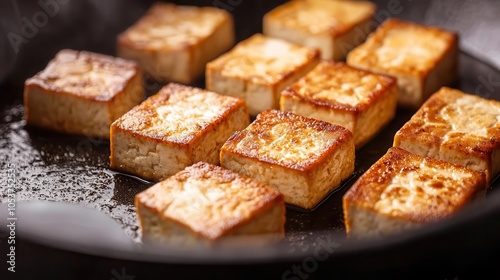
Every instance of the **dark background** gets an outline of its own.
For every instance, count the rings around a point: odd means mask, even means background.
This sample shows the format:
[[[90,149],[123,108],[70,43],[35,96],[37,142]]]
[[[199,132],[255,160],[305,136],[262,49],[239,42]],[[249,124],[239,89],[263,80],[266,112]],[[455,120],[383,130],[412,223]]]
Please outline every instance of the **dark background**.
[[[133,23],[140,17],[153,1],[111,0],[106,1],[92,0],[79,1],[73,0],[42,0],[43,3],[57,3],[58,11],[48,15],[48,21],[36,13],[44,11],[38,1],[7,0],[0,2],[0,31],[2,35],[0,49],[0,82],[18,83],[43,68],[56,52],[62,48],[86,49],[111,54],[115,53],[115,36]],[[383,19],[388,15],[383,11],[392,10],[392,16],[400,17],[419,22],[436,25],[453,30],[460,30],[462,48],[480,58],[490,62],[494,66],[500,67],[500,26],[499,22],[500,4],[498,0],[451,0],[443,1],[421,0],[381,0],[376,2],[379,7],[379,18]],[[190,4],[222,7],[234,14],[239,41],[261,30],[261,21],[257,19],[265,12],[285,1],[281,0],[268,1],[262,0],[188,0],[186,1],[170,1],[180,4]],[[19,51],[15,51],[7,36],[11,31],[22,36],[24,23],[23,18],[34,24],[35,31],[31,28],[26,29],[27,41],[19,44]]]
[[[89,0],[41,1],[45,3],[57,3],[58,10],[51,15],[41,16],[42,7],[35,1],[0,1],[0,4],[0,95],[1,106],[21,100],[23,81],[43,68],[56,52],[63,48],[82,49],[114,55],[116,35],[136,21],[153,1],[112,0],[108,1]],[[337,256],[319,264],[317,270],[313,274],[304,275],[303,279],[336,278],[356,278],[475,279],[486,273],[498,279],[499,243],[494,237],[498,232],[499,211],[493,211],[458,226],[456,235],[451,234],[424,236],[410,245],[402,243],[398,248],[375,249],[360,253],[355,251]],[[302,259],[291,261],[277,260],[271,263],[253,263],[242,265],[192,265],[128,261],[120,259],[104,258],[54,249],[26,241],[21,243],[17,249],[19,267],[24,269],[14,275],[22,279],[133,279],[154,279],[159,278],[186,279],[208,278],[247,279],[280,279],[286,271],[301,263]],[[380,21],[390,15],[422,23],[431,24],[460,32],[462,50],[496,67],[500,67],[500,0],[458,0],[452,1],[410,0],[388,1],[377,1]],[[180,4],[215,5],[234,13],[238,42],[261,30],[261,18],[264,13],[284,1],[244,0],[201,1],[172,1]],[[486,94],[490,87],[500,87],[496,81],[489,81],[481,93]],[[11,42],[13,33],[23,36],[24,40],[16,45]],[[464,245],[463,237],[477,234],[477,240]],[[0,279],[10,279],[13,275],[0,271]],[[5,251],[2,244],[2,263]],[[26,25],[26,21],[31,22],[33,28]]]

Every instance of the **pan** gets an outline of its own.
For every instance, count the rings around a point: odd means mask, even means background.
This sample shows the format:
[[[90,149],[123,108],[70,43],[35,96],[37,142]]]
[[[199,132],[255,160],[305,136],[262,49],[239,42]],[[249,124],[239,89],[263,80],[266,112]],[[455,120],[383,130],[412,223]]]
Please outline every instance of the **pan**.
[[[7,1],[2,3],[3,30],[7,39],[0,54],[5,62],[0,73],[1,90],[0,149],[2,179],[0,219],[8,224],[1,229],[2,255],[10,254],[9,238],[13,231],[8,226],[11,221],[16,221],[14,231],[18,253],[17,264],[47,272],[46,265],[51,262],[43,257],[49,252],[60,259],[60,272],[76,277],[73,273],[79,266],[61,258],[66,255],[96,267],[104,263],[126,263],[129,270],[147,265],[155,268],[149,271],[137,269],[133,277],[163,271],[162,267],[173,271],[173,264],[192,274],[219,268],[231,275],[265,278],[261,271],[249,269],[250,265],[277,265],[270,274],[287,279],[306,279],[313,275],[356,276],[379,272],[407,273],[419,267],[419,273],[425,273],[439,261],[441,272],[462,273],[475,269],[479,263],[483,266],[498,247],[500,205],[499,180],[494,180],[484,202],[472,206],[450,218],[417,230],[375,241],[346,241],[341,198],[356,179],[387,151],[395,133],[415,112],[399,109],[394,120],[356,154],[355,174],[311,212],[287,206],[286,235],[284,242],[267,246],[231,246],[216,248],[158,248],[142,244],[133,202],[134,196],[154,184],[136,177],[109,170],[109,140],[65,135],[26,126],[22,101],[23,81],[42,69],[58,50],[65,48],[81,49],[114,55],[116,35],[129,26],[143,14],[153,1],[54,1],[27,2]],[[402,1],[373,1],[378,5],[377,22],[393,17],[439,26],[460,32],[460,78],[452,87],[487,98],[500,100],[500,62],[496,56],[499,44],[491,33],[499,24],[494,12],[500,9],[499,4],[493,0],[472,5],[467,1]],[[177,3],[220,7],[234,14],[238,42],[262,30],[262,14],[285,1],[177,1]],[[144,85],[148,95],[154,94],[163,84],[148,75]],[[105,277],[118,279],[124,272],[119,265],[105,272]],[[192,85],[204,88],[203,76]],[[9,191],[15,192],[15,200],[10,202]],[[31,257],[19,256],[20,252],[29,252]]]

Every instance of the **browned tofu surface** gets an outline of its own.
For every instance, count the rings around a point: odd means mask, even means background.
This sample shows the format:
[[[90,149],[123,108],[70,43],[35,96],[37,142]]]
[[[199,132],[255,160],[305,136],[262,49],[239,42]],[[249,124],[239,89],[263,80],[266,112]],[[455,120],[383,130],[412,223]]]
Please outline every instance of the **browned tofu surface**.
[[[232,235],[246,235],[273,234],[284,237],[285,209],[282,194],[264,184],[220,167],[202,162],[200,162],[181,171],[169,178],[136,195],[135,203],[139,217],[143,238],[182,244],[192,244],[206,241],[211,242],[219,240]]]
[[[485,196],[486,184],[484,174],[458,165],[453,165],[446,162],[409,153],[403,149],[394,147],[389,149],[387,153],[368,169],[346,193],[343,198],[344,217],[347,232],[351,236],[365,237],[370,236],[382,236],[421,226],[431,222],[435,222],[453,215],[477,198]]]
[[[111,149],[110,164],[111,168],[134,174],[146,179],[161,180],[199,161],[204,161],[214,164],[219,164],[219,152],[222,145],[235,131],[245,128],[249,122],[249,115],[244,101],[240,99],[221,95],[202,89],[171,83],[114,122],[111,128]]]
[[[399,105],[416,109],[420,107],[427,98],[441,87],[449,85],[458,78],[458,34],[435,27],[421,25],[392,18],[386,21],[374,32],[368,38],[364,43],[349,53],[346,61],[349,65],[396,77],[400,91],[399,100]]]
[[[258,115],[256,120],[245,129],[234,134],[224,145],[221,149],[221,166],[253,178],[279,190],[285,195],[285,202],[308,209],[314,208],[324,197],[327,193],[339,186],[341,182],[351,175],[354,169],[354,144],[352,133],[343,127],[322,121],[297,115],[292,113],[275,110],[268,110]]]
[[[155,79],[183,83],[191,83],[203,74],[207,62],[215,58],[232,47],[235,41],[234,26],[232,15],[224,10],[213,7],[201,7],[178,5],[167,3],[157,2],[133,25],[118,36],[117,41],[117,52],[119,56],[135,60],[139,63],[141,67]]]
[[[254,116],[268,109],[278,109],[280,94],[283,89],[312,69],[320,61],[319,50],[304,47],[281,40],[267,37],[260,34],[256,34],[236,45],[233,49],[207,64],[206,73],[206,85],[208,89],[218,93],[245,99],[249,108],[249,113]]]
[[[431,157],[462,165],[475,170],[485,172],[489,181],[496,177],[500,169],[500,101],[490,100],[449,88],[444,87],[430,97],[428,101],[415,114],[396,134],[394,140],[394,145],[414,153]]]
[[[136,63],[123,59],[90,52],[65,49],[57,53],[54,59],[49,62],[46,68],[25,82],[24,97],[27,123],[65,133],[83,135],[91,137],[98,137],[109,138],[109,127],[111,123],[137,104],[141,102],[144,97],[144,90],[142,84],[142,75]]]
[[[348,66],[342,62],[323,61],[305,76],[294,83],[282,92],[280,104],[281,110],[293,112],[304,116],[318,119],[342,126],[350,130],[353,134],[356,147],[360,147],[369,140],[385,125],[394,117],[396,110],[398,91],[396,80],[392,77],[376,74]]]
[[[373,30],[374,21],[373,19],[376,9],[376,5],[371,2],[365,1],[342,1],[320,0],[311,0],[307,1],[289,1],[275,8],[266,14],[263,19],[263,31],[265,35],[286,40],[298,44],[319,49],[321,52],[322,59],[326,59],[343,60],[350,50],[363,42],[368,34]]]

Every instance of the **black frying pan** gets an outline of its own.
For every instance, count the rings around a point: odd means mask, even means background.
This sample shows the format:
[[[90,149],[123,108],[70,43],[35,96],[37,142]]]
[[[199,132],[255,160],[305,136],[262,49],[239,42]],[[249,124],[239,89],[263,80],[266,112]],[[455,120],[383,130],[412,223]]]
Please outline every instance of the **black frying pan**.
[[[152,1],[74,1],[46,2],[57,3],[58,10],[51,15],[40,4],[6,0],[0,5],[2,28],[9,40],[1,46],[0,55],[4,62],[0,72],[1,89],[0,152],[2,173],[0,220],[7,221],[8,205],[7,188],[14,187],[17,196],[16,263],[21,274],[30,277],[65,275],[69,277],[119,279],[129,275],[149,277],[160,274],[166,276],[179,272],[207,278],[212,272],[221,276],[261,278],[307,279],[321,275],[344,276],[374,275],[439,276],[463,275],[487,265],[500,247],[497,238],[500,230],[500,194],[496,191],[499,180],[494,182],[485,201],[451,218],[415,231],[376,241],[346,242],[342,217],[341,198],[354,181],[391,146],[394,133],[413,115],[412,111],[399,110],[395,119],[374,139],[357,153],[355,175],[313,211],[307,212],[287,207],[286,238],[284,242],[264,247],[223,247],[212,249],[181,250],[177,248],[155,248],[141,245],[133,201],[133,196],[153,183],[108,171],[109,141],[64,135],[25,126],[22,102],[23,80],[41,70],[60,48],[71,48],[113,54],[116,35],[135,21],[149,6]],[[379,7],[378,20],[382,20],[389,15],[460,31],[462,47],[460,59],[460,79],[453,87],[488,98],[500,99],[500,71],[494,68],[500,61],[494,54],[500,46],[493,30],[499,26],[500,3],[494,0],[471,4],[467,1],[402,1],[375,1]],[[284,1],[220,1],[176,1],[184,4],[215,5],[231,11],[235,16],[238,42],[261,30],[262,14]],[[2,257],[9,252],[6,227],[0,227]],[[163,84],[149,77],[145,84],[148,94],[154,94]],[[37,29],[30,36],[26,36],[26,19]],[[22,35],[25,41],[12,45],[12,33]],[[18,181],[12,186],[3,179],[13,173]],[[42,24],[40,10],[47,14],[47,24]],[[4,261],[0,273],[6,272],[8,267]],[[193,85],[204,87],[202,78]],[[433,269],[437,269],[437,274],[427,274]]]

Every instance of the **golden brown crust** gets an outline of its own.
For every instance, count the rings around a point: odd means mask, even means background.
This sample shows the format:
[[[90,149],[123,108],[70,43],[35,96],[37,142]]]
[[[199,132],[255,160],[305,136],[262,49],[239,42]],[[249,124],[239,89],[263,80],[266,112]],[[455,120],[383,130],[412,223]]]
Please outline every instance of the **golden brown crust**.
[[[79,51],[64,49],[56,54],[55,58],[50,61],[45,69],[25,81],[25,88],[32,88],[37,87],[54,94],[71,94],[90,101],[102,102],[106,102],[111,100],[124,90],[130,81],[138,75],[141,75],[138,65],[132,61],[101,54],[84,51]]]
[[[365,21],[374,15],[377,6],[372,3],[367,1],[348,1],[310,0],[308,1],[290,1],[282,5],[277,7],[266,14],[264,20],[271,21],[275,24],[312,34],[318,34],[327,33],[334,37],[339,37],[347,33],[354,27]]]
[[[173,144],[186,146],[200,137],[200,135],[213,129],[226,119],[228,115],[245,105],[245,101],[241,99],[227,96],[223,96],[216,93],[197,88],[174,83],[169,83],[158,92],[139,105],[135,107],[113,123],[113,129],[118,129],[132,134],[136,137],[149,139],[162,142],[165,144]]]
[[[428,146],[455,151],[489,160],[494,150],[500,149],[500,123],[498,119],[500,115],[500,102],[493,100],[488,100],[474,95],[466,94],[460,91],[445,87],[431,96],[406,124],[396,133],[394,146],[398,146],[401,139],[407,140]]]
[[[213,7],[205,7],[185,6],[168,3],[156,2],[150,8],[136,23],[118,36],[117,41],[119,46],[125,46],[129,48],[151,52],[158,51],[181,50],[190,49],[206,41],[214,31],[225,24],[229,21],[233,21],[232,15],[224,10]]]
[[[267,37],[261,34],[256,34],[246,40],[236,45],[233,49],[207,64],[207,73],[220,73],[222,76],[238,78],[251,83],[269,85],[274,87],[280,82],[310,66],[311,61],[318,61],[320,58],[320,53],[318,49],[304,47],[281,40]]]
[[[394,147],[389,149],[387,153],[374,164],[359,178],[343,197],[344,209],[348,205],[356,205],[373,211],[379,214],[418,223],[435,221],[453,214],[464,205],[472,200],[477,193],[485,191],[486,181],[483,173],[434,159],[412,154],[400,148]]]
[[[237,132],[230,137],[221,149],[221,153],[231,153],[253,159],[270,164],[279,165],[292,170],[304,172],[309,172],[328,158],[341,146],[347,142],[352,140],[352,133],[343,127],[322,121],[297,115],[293,113],[276,110],[266,110],[257,116],[256,120],[244,130]]]
[[[385,75],[376,74],[349,66],[342,62],[326,61],[321,61],[313,70],[283,91],[282,95],[296,98],[299,100],[305,101],[318,107],[324,107],[336,110],[340,110],[353,112],[357,114],[366,110],[386,93],[388,89],[396,85],[396,79]]]
[[[362,65],[371,69],[391,73],[409,74],[424,79],[448,53],[452,51],[458,44],[458,34],[431,26],[424,26],[394,18],[390,18],[383,23],[376,31],[369,35],[365,43],[352,51],[348,56],[348,64]]]
[[[135,200],[136,207],[145,207],[163,219],[173,221],[185,226],[194,233],[210,240],[215,240],[226,234],[279,203],[284,205],[283,196],[280,192],[264,184],[221,167],[200,162],[183,170],[171,177],[136,195]]]

